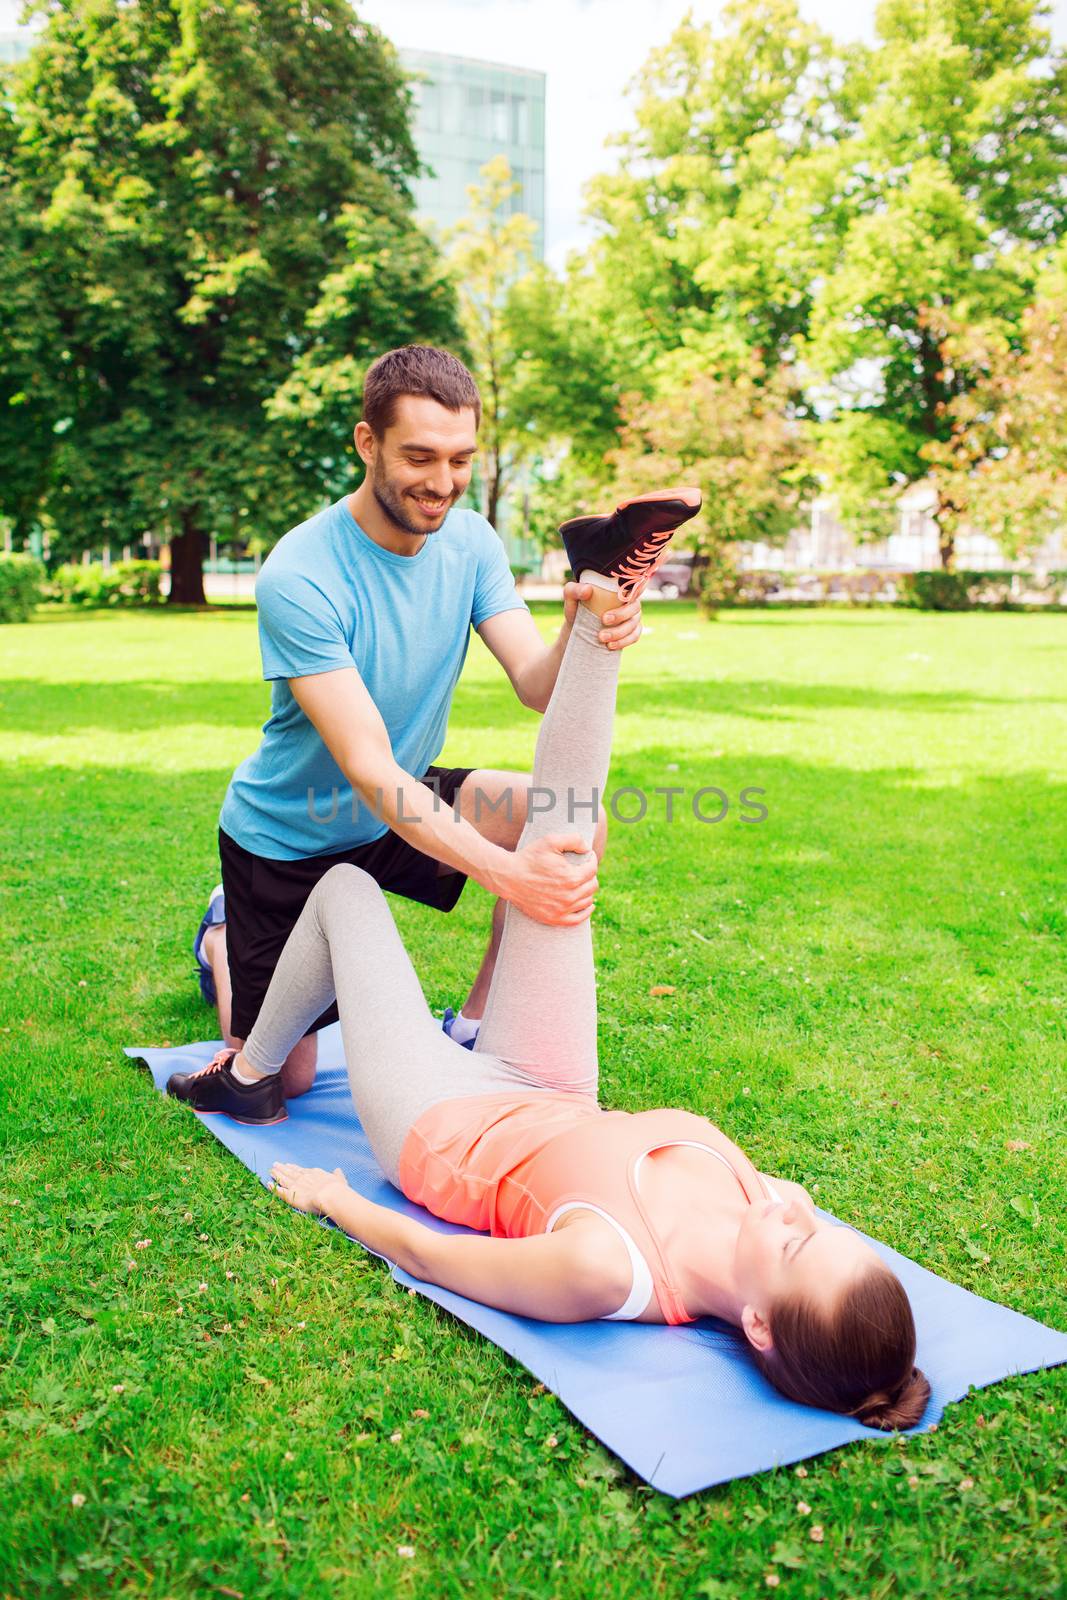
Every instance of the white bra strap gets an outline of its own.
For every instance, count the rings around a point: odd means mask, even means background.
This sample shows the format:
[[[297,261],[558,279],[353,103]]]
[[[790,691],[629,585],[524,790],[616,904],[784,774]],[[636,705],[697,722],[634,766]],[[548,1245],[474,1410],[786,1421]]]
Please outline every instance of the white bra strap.
[[[683,1147],[697,1149],[714,1157],[726,1166],[740,1186],[740,1180],[732,1163],[724,1154],[713,1147],[698,1141],[688,1140],[671,1140],[663,1144],[657,1144],[641,1154],[635,1162],[633,1175],[635,1187],[639,1188],[639,1174],[641,1165],[647,1156],[655,1150],[666,1148]],[[767,1192],[768,1197],[776,1201],[781,1201],[782,1197],[756,1168],[754,1169],[761,1184]]]
[[[564,1215],[575,1210],[591,1211],[611,1225],[623,1241],[630,1259],[632,1275],[632,1286],[623,1304],[617,1311],[606,1315],[600,1320],[633,1320],[645,1310],[653,1296],[654,1286],[652,1274],[643,1255],[629,1233],[618,1221],[602,1208],[584,1201],[572,1201],[561,1205],[549,1216],[544,1233],[549,1234]]]

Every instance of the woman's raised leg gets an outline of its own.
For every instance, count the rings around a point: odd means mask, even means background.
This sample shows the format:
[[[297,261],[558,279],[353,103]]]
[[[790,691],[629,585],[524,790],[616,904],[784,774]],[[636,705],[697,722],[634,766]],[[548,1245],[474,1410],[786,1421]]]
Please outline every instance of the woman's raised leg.
[[[488,1053],[518,1068],[547,1087],[594,1094],[597,1086],[596,995],[590,922],[564,928],[538,923],[509,903],[492,984],[474,1054]],[[518,848],[550,833],[580,833],[590,847],[609,768],[620,653],[599,643],[600,618],[580,604],[536,745],[528,818]]]
[[[244,1059],[259,1072],[276,1072],[306,1028],[336,997],[354,1106],[377,1159],[390,1180],[396,1183],[400,1151],[409,1129],[430,1105],[455,1097],[514,1088],[515,1078],[494,1056],[475,1056],[445,1035],[429,1008],[380,886],[364,870],[340,864],[325,874],[312,892],[284,948],[256,1022],[243,1048]]]

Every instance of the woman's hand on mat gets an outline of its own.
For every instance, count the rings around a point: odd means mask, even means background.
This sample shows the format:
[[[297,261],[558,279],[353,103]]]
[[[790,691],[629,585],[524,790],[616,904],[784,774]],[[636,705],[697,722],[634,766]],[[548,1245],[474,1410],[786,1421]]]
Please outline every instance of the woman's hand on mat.
[[[285,1162],[276,1162],[271,1170],[272,1187],[279,1196],[296,1209],[314,1215],[323,1215],[326,1209],[323,1200],[327,1189],[340,1184],[348,1187],[340,1168],[331,1172],[315,1167],[311,1168]]]
[[[642,627],[640,594],[628,600],[619,600],[601,618],[602,625],[599,635],[600,642],[609,648],[617,650],[632,644],[641,637]],[[568,582],[563,589],[565,619],[568,624],[574,621],[579,601],[589,598],[592,591],[592,585]]]
[[[560,833],[547,835],[517,850],[510,856],[500,890],[504,897],[533,919],[549,925],[574,925],[585,921],[590,915],[598,887],[596,855],[587,849],[581,835]]]

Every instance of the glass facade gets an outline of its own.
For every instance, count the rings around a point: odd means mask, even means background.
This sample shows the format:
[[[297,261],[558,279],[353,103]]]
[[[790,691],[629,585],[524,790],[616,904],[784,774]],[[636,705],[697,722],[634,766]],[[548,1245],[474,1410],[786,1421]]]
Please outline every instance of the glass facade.
[[[0,33],[0,65],[5,66],[17,64],[23,60],[29,55],[32,45],[32,36],[26,31],[16,33]]]
[[[399,51],[403,67],[413,75],[414,133],[419,154],[433,172],[413,185],[418,215],[443,230],[456,225],[468,212],[467,186],[479,181],[481,166],[498,154],[506,156],[519,188],[508,209],[527,213],[537,223],[536,254],[544,256],[545,189],[545,77],[544,73],[433,52],[407,49]]]

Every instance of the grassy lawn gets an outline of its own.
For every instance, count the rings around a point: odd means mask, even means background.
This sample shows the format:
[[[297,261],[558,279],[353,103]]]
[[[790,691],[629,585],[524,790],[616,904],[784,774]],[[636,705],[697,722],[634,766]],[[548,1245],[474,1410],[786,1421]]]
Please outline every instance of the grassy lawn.
[[[1067,1456],[1067,1373],[1035,1374],[971,1396],[921,1439],[860,1445],[676,1503],[640,1486],[522,1370],[472,1332],[399,1289],[353,1245],[282,1207],[119,1053],[122,1044],[191,1040],[214,1032],[196,991],[188,942],[217,873],[214,824],[229,771],[254,745],[267,708],[251,614],[221,609],[208,615],[58,615],[0,630],[1,881],[6,899],[0,1006],[4,1156],[0,1192],[3,1335],[0,1594],[303,1597],[308,1595],[753,1597],[1050,1596],[1062,1593],[1062,1485]],[[765,1169],[805,1181],[824,1205],[970,1289],[1065,1326],[1064,865],[1067,854],[1067,623],[1061,617],[829,613],[738,614],[709,625],[682,603],[649,611],[649,634],[623,664],[613,784],[725,790],[732,809],[713,827],[658,798],[643,823],[613,825],[597,914],[603,1098],[626,1108],[682,1103],[719,1121]],[[475,640],[442,760],[529,769],[537,725]],[[433,1007],[457,1004],[481,954],[490,899],[473,887],[449,920],[399,901],[393,905]],[[766,822],[743,824],[737,802],[746,785],[765,789]]]

